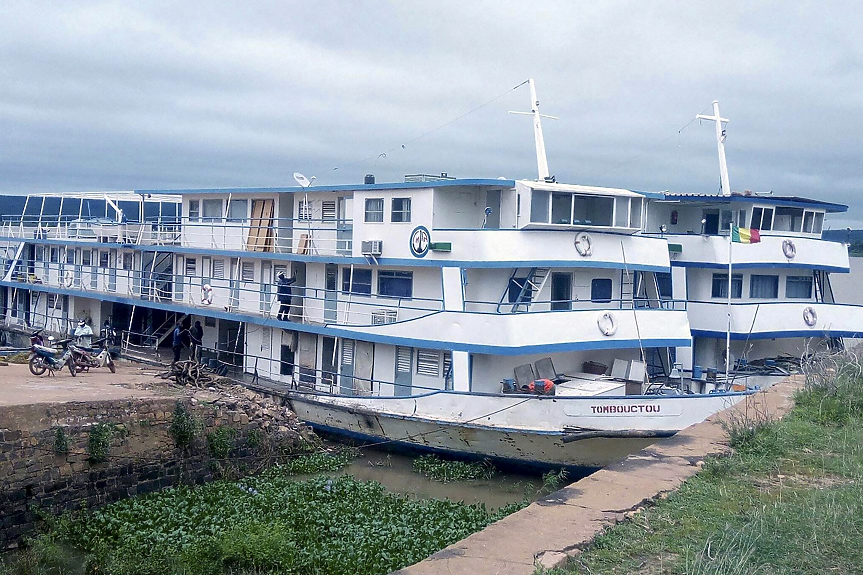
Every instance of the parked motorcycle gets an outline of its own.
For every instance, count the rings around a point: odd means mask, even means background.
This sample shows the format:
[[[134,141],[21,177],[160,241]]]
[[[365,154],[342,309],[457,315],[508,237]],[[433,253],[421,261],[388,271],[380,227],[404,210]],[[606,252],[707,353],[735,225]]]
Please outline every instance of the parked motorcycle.
[[[72,352],[72,356],[78,371],[89,371],[89,368],[97,368],[107,366],[113,374],[116,372],[115,364],[108,348],[108,338],[102,338],[93,343],[97,345],[101,345],[101,349],[98,353],[94,353],[91,349],[75,345],[70,345]]]
[[[72,356],[72,345],[67,345],[61,355],[60,350],[45,346],[38,343],[34,343],[34,337],[42,338],[38,333],[31,337],[31,357],[29,363],[29,369],[34,375],[41,376],[48,370],[50,375],[54,375],[54,371],[59,370],[67,366],[72,376],[77,376],[76,366]],[[67,344],[71,340],[64,340],[56,343],[61,344]]]

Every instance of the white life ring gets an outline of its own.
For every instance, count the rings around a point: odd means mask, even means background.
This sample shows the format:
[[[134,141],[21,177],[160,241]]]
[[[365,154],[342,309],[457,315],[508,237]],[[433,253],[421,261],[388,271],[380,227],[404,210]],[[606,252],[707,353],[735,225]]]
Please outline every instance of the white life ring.
[[[812,306],[807,306],[803,311],[803,319],[807,326],[812,327],[816,324],[818,319],[816,310]]]
[[[74,283],[74,273],[70,270],[65,270],[62,280],[63,282],[63,286],[67,288],[71,288]]]
[[[785,257],[789,259],[793,259],[796,255],[796,246],[792,240],[787,239],[782,241],[782,249]]]
[[[210,305],[213,301],[213,290],[210,284],[204,284],[201,288],[201,303],[205,305]]]
[[[574,246],[580,256],[585,257],[590,256],[592,252],[592,242],[590,237],[586,232],[581,232],[576,235],[574,242]]]
[[[597,325],[601,333],[605,336],[611,336],[615,334],[617,329],[617,324],[613,315],[609,312],[603,312],[597,320]]]

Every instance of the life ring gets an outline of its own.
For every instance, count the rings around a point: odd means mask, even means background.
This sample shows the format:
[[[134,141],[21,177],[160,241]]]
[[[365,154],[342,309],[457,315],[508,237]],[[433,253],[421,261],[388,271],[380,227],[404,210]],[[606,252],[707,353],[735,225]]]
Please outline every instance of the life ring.
[[[213,290],[210,284],[204,284],[201,288],[201,303],[205,305],[210,305],[213,301]]]
[[[609,312],[603,312],[597,320],[597,325],[601,333],[605,336],[611,336],[615,334],[617,329],[617,324],[613,315]]]
[[[574,240],[574,246],[579,255],[583,257],[591,256],[592,250],[592,242],[590,237],[585,231],[577,234]]]
[[[71,288],[74,283],[74,273],[70,270],[66,270],[63,275],[62,282],[63,280],[63,286],[67,288]]]
[[[803,311],[803,319],[807,326],[812,327],[816,324],[818,319],[816,310],[812,306],[807,306]]]
[[[796,255],[796,246],[792,240],[787,239],[782,241],[782,249],[785,257],[789,259],[793,259]]]

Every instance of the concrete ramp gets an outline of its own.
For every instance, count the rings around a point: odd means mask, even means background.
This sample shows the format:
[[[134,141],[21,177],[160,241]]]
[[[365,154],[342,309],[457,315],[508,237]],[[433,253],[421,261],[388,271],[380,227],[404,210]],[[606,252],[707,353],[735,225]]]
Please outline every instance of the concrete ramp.
[[[549,568],[561,566],[568,557],[587,545],[605,528],[623,520],[650,501],[678,488],[687,478],[698,472],[706,456],[724,454],[730,450],[723,422],[735,415],[766,414],[772,418],[781,418],[793,407],[793,394],[802,384],[802,377],[791,377],[702,422],[660,441],[621,461],[607,467],[548,496],[470,536],[438,552],[421,562],[396,572],[403,575],[448,574],[474,575],[484,573],[532,575],[538,566]]]

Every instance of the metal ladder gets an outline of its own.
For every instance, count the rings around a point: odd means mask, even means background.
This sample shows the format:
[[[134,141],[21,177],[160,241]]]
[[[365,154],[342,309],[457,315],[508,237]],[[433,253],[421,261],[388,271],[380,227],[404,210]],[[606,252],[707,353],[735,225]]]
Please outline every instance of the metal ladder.
[[[520,268],[515,268],[509,279],[497,306],[497,312],[500,313],[502,308],[511,304],[510,312],[515,313],[521,311],[528,311],[531,304],[535,296],[541,292],[550,274],[549,268],[543,268],[533,267],[528,272],[523,282],[515,280],[519,275]],[[520,292],[514,301],[509,300],[510,286],[514,283],[520,287]],[[521,306],[524,306],[524,310],[520,310]]]

